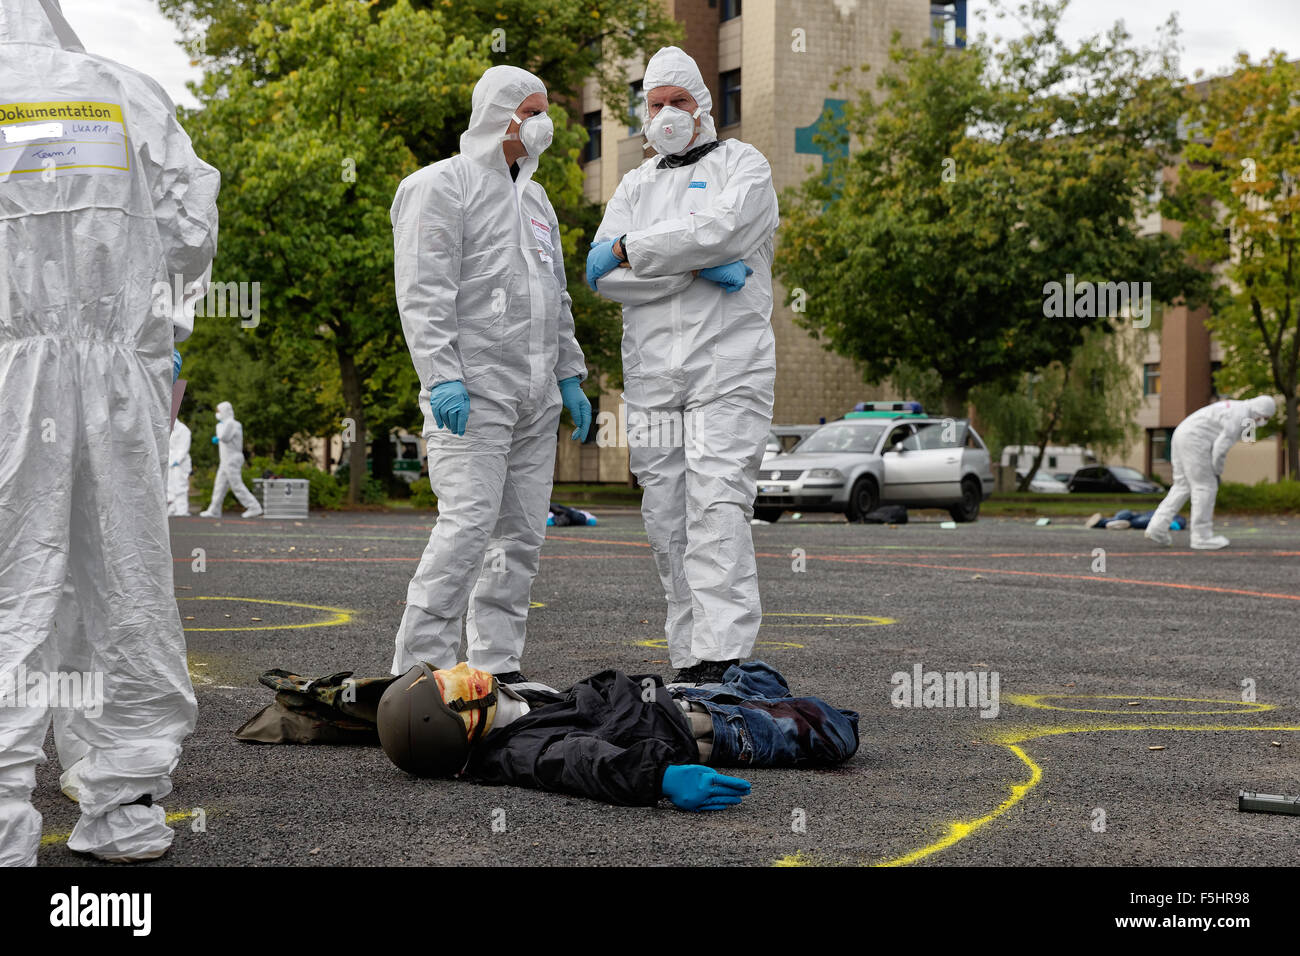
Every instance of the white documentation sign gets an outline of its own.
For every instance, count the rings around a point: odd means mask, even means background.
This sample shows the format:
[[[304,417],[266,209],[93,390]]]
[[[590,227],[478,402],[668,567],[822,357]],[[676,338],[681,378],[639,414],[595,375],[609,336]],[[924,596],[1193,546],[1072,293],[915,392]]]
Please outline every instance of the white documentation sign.
[[[70,173],[122,175],[130,172],[130,153],[121,106],[116,104],[79,101],[0,104],[0,182],[12,179],[46,178]]]

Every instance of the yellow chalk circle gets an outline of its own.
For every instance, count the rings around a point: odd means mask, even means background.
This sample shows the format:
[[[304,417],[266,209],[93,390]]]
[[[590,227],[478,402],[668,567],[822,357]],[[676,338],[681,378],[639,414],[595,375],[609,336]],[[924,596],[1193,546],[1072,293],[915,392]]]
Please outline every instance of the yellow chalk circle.
[[[909,865],[952,846],[991,821],[1004,814],[1023,799],[1042,780],[1042,769],[1019,746],[1005,745],[1030,771],[1030,779],[1009,784],[1009,796],[990,812],[975,819],[953,821],[946,824],[944,835],[936,841],[909,853],[873,864],[879,867],[897,867]]]
[[[763,615],[762,627],[832,627],[836,628],[847,627],[866,627],[881,626],[896,623],[895,619],[874,616],[841,614],[824,614],[777,612],[768,612]],[[797,623],[781,623],[769,622],[768,618],[810,618],[811,622]]]
[[[185,632],[259,631],[337,626],[350,622],[354,613],[351,610],[293,602],[221,596],[197,596],[176,599],[180,601],[231,601],[243,603],[297,608],[328,613],[333,616],[323,620],[292,624],[277,624],[253,626],[223,627],[184,627]]]
[[[634,642],[634,646],[661,649],[667,649],[667,638],[658,638],[647,640]],[[781,647],[785,648],[804,649],[805,645],[792,642],[781,642],[757,641],[755,646]]]
[[[1276,705],[1263,703],[1220,699],[1161,697],[1126,695],[1014,694],[1003,694],[1003,702],[1039,709],[1073,712],[1078,713],[1176,715],[1244,714],[1276,709]],[[1227,704],[1226,708],[1194,710],[1158,710],[1142,707],[1131,709],[1128,701],[1143,701]],[[1119,708],[1079,707],[1045,703],[1060,700],[1071,701],[1099,701],[1116,700],[1124,702]]]

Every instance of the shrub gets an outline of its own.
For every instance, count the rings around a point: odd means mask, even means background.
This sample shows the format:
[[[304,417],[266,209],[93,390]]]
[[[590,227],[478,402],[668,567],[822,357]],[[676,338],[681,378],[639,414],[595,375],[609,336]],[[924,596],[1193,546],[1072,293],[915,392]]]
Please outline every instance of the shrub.
[[[410,487],[412,505],[417,508],[437,508],[437,497],[432,491],[429,479],[425,477],[413,482]]]
[[[1225,481],[1220,487],[1216,503],[1216,510],[1252,511],[1266,513],[1300,513],[1300,480],[1282,480],[1275,482],[1261,481],[1253,485]]]

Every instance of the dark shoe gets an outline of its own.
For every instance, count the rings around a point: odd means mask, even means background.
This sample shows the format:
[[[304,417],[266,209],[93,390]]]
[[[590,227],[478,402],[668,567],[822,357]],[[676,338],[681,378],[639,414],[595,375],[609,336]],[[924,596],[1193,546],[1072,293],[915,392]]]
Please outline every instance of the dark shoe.
[[[730,667],[739,663],[738,659],[722,661],[702,661],[697,665],[697,684],[722,683],[726,672]]]
[[[493,675],[499,683],[506,684],[516,684],[527,683],[528,679],[519,671],[515,671],[507,672]]]
[[[698,673],[704,662],[700,662],[695,665],[679,669],[669,682],[673,684],[694,684],[699,682]]]

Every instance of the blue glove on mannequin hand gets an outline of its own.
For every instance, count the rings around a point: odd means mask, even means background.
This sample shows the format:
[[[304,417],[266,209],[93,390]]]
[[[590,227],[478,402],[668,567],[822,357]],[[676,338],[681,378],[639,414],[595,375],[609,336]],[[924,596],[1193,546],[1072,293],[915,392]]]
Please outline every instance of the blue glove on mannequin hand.
[[[732,293],[740,290],[744,286],[749,275],[753,275],[753,270],[742,261],[737,261],[732,263],[700,270],[698,276],[719,284],[726,293]]]
[[[461,380],[442,383],[432,388],[430,394],[430,402],[436,425],[440,428],[445,427],[458,436],[463,436],[466,431],[468,417],[470,410],[470,395]]]
[[[219,440],[220,441],[218,436],[214,435],[211,439],[212,444],[219,444]]]
[[[576,427],[570,439],[586,442],[592,418],[591,406],[581,387],[581,380],[577,375],[559,381],[563,404],[570,413]]]
[[[671,765],[666,768],[661,786],[662,793],[678,808],[695,812],[706,810],[720,810],[740,803],[745,795],[750,792],[750,784],[743,779],[722,775],[704,765]]]
[[[587,279],[589,286],[593,291],[597,291],[597,280],[620,266],[620,260],[613,254],[613,248],[616,240],[608,240],[603,242],[593,243],[587,259]]]
[[[183,361],[179,351],[174,348],[173,351],[173,384],[177,381],[183,365]]]

